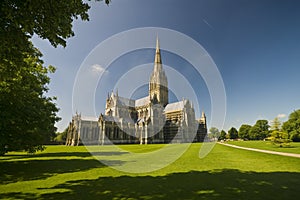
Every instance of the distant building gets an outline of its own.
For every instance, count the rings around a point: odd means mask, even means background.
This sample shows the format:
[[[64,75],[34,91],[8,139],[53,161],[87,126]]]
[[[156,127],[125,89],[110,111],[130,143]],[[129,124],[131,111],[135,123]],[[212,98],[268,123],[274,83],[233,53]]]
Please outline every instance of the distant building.
[[[145,97],[135,100],[122,97],[118,95],[118,92],[112,92],[107,98],[106,102],[105,113],[100,115],[98,119],[89,118],[83,117],[79,114],[74,115],[70,123],[67,138],[66,145],[78,145],[82,143],[87,144],[123,144],[138,143],[142,144],[153,143],[172,143],[199,142],[203,141],[207,133],[206,117],[204,112],[202,112],[201,119],[195,120],[195,112],[191,102],[187,99],[177,102],[169,103],[168,94],[168,84],[167,77],[163,68],[161,58],[159,43],[157,38],[154,66],[153,71],[150,77],[149,86],[149,95]]]

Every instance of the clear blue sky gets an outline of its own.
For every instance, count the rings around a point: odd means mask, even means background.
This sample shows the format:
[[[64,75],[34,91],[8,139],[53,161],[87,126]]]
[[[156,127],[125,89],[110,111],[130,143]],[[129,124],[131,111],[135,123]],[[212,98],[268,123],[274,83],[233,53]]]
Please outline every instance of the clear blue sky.
[[[91,6],[89,22],[75,21],[74,26],[75,37],[68,39],[66,48],[53,48],[48,42],[37,38],[32,39],[34,43],[44,54],[45,63],[58,67],[56,73],[51,75],[50,94],[58,97],[57,103],[60,110],[59,115],[63,118],[57,125],[60,131],[67,127],[72,115],[72,91],[76,74],[81,64],[89,53],[100,43],[113,35],[132,28],[149,27],[161,27],[175,30],[184,33],[201,44],[210,55],[221,73],[225,87],[227,99],[227,110],[224,128],[226,130],[233,126],[237,128],[243,123],[254,124],[256,120],[261,119],[271,120],[280,114],[282,122],[286,120],[289,113],[300,108],[300,19],[300,2],[296,0],[193,0],[189,1],[175,0],[113,0],[109,7],[101,3],[90,2]],[[122,56],[112,64],[110,75],[118,72],[123,63],[138,57],[135,64],[152,63],[154,51],[147,49],[143,51],[132,52],[125,56]],[[195,87],[200,84],[202,88],[197,95],[200,100],[200,110],[204,109],[210,119],[210,101],[208,92],[201,78],[193,77],[192,72],[186,72]],[[184,62],[168,52],[163,52],[163,62],[172,67],[184,65]],[[96,109],[98,113],[103,112],[105,96],[101,97],[96,95]],[[143,88],[135,96],[142,96]],[[79,111],[84,115],[84,111]]]

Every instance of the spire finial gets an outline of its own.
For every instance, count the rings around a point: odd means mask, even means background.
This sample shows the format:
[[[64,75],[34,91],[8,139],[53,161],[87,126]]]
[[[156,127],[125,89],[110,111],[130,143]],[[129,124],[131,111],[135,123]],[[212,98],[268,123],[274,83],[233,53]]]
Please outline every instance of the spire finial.
[[[161,61],[160,48],[158,36],[157,34],[156,43],[156,48],[155,59],[155,63],[160,63],[161,65]]]
[[[201,118],[206,118],[205,113],[203,110],[202,113]]]
[[[157,33],[156,42],[156,53],[160,51],[159,40],[158,35]]]

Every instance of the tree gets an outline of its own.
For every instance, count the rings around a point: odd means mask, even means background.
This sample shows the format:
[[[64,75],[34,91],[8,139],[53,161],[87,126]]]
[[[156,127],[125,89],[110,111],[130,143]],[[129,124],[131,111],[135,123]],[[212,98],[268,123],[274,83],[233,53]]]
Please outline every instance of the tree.
[[[244,124],[239,128],[238,135],[238,137],[241,139],[246,139],[246,140],[250,139],[249,134],[250,134],[251,126],[252,125]]]
[[[299,131],[295,130],[293,131],[291,131],[289,135],[289,138],[294,142],[300,142],[300,135]]]
[[[215,139],[219,137],[220,134],[219,130],[215,127],[211,127],[209,130],[210,134],[209,134],[211,139]]]
[[[54,124],[59,118],[55,116],[58,110],[54,102],[55,97],[45,97],[48,90],[47,85],[50,80],[47,74],[55,71],[53,67],[44,67],[41,58],[42,54],[33,46],[30,40],[34,34],[43,39],[47,39],[55,48],[59,45],[66,46],[66,39],[74,35],[72,28],[72,22],[79,17],[83,20],[88,20],[88,13],[89,5],[81,0],[66,1],[54,0],[50,1],[46,0],[2,0],[0,6],[0,92],[0,138],[0,154],[6,153],[7,146],[9,150],[25,150],[29,152],[33,152],[43,149],[43,143],[49,141],[53,136],[55,132]],[[104,1],[108,4],[110,0]]]
[[[281,147],[288,145],[291,141],[289,138],[288,133],[282,131],[274,130],[273,132],[272,130],[271,136],[269,138],[273,144],[278,145]]]
[[[63,132],[60,132],[56,133],[56,138],[55,136],[54,141],[60,143],[64,144],[66,141],[68,131],[69,127],[68,127],[66,128],[65,128]]]
[[[237,139],[238,137],[238,132],[236,128],[232,127],[228,132],[228,135],[229,139]]]
[[[66,39],[74,35],[72,28],[72,22],[79,17],[83,20],[89,20],[88,11],[90,7],[89,5],[81,0],[66,1],[56,0],[9,0],[2,0],[0,6],[0,63],[7,65],[12,61],[16,64],[24,64],[25,56],[34,54],[34,50],[30,48],[31,44],[29,39],[35,34],[41,38],[46,39],[55,47],[59,45],[66,46]],[[104,1],[109,4],[109,0]]]
[[[219,140],[225,140],[226,138],[227,133],[223,130],[220,132],[220,135]]]
[[[0,116],[1,120],[0,125],[0,150],[3,155],[3,149],[8,146],[9,150],[25,150],[29,152],[33,152],[44,149],[43,148],[42,144],[51,140],[56,130],[54,123],[60,119],[55,114],[59,111],[53,102],[54,98],[46,97],[45,94],[48,90],[47,85],[50,81],[47,73],[52,73],[56,70],[52,66],[48,67],[44,67],[41,60],[38,58],[42,55],[36,50],[35,58],[29,54],[25,60],[25,65],[20,66],[14,65],[10,66],[13,68],[8,68],[2,64],[0,64],[0,74],[4,74],[0,79]]]
[[[271,124],[271,127],[270,127],[272,131],[279,131],[281,128],[281,123],[278,117],[275,117]]]
[[[287,132],[281,131],[281,123],[278,117],[276,117],[271,123],[271,134],[269,138],[274,145],[279,145],[280,147],[288,145],[291,141]]]
[[[283,131],[288,133],[290,139],[295,142],[300,142],[300,109],[293,112],[289,115],[289,117],[288,121],[284,122],[282,126],[282,129]]]
[[[252,127],[249,133],[249,136],[251,140],[262,140],[268,137],[269,135],[269,128],[268,121],[266,120],[257,120],[256,124],[253,126]]]

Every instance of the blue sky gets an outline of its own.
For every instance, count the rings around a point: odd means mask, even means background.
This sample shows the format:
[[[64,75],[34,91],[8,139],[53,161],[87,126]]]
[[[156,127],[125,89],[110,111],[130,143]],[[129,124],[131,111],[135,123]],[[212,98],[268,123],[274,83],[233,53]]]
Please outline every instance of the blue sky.
[[[33,42],[41,50],[44,55],[43,59],[47,65],[51,64],[57,67],[56,73],[51,75],[50,94],[58,97],[57,103],[60,110],[59,115],[63,118],[57,125],[61,132],[68,124],[74,111],[72,107],[72,93],[76,74],[84,60],[97,45],[106,39],[123,31],[135,28],[150,27],[159,27],[171,29],[185,34],[195,40],[204,47],[214,61],[220,72],[224,83],[227,98],[226,103],[227,109],[224,127],[217,128],[227,130],[233,126],[237,128],[243,123],[254,124],[256,120],[261,119],[271,120],[280,114],[282,122],[286,120],[289,113],[300,108],[300,94],[299,90],[300,82],[300,2],[296,0],[195,0],[191,1],[173,0],[113,0],[110,6],[106,6],[102,3],[91,1],[90,22],[75,21],[73,26],[75,34],[73,38],[68,39],[66,48],[53,48],[47,41],[34,37]],[[211,104],[209,93],[201,76],[194,75],[193,71],[184,60],[170,52],[162,51],[163,63],[172,68],[180,70],[189,80],[193,88],[198,88],[196,96],[199,100],[199,110],[205,110],[210,120]],[[134,51],[120,57],[111,64],[108,76],[116,79],[118,73],[124,73],[129,70],[131,64],[138,65],[153,62],[154,50],[149,48],[144,50]],[[95,99],[95,107],[98,114],[103,111],[105,97],[101,94],[109,92],[112,88],[103,89],[101,83],[98,84]],[[142,96],[145,92],[145,87],[134,93],[136,97]],[[77,110],[84,115],[85,110]],[[155,43],[155,34],[152,39]]]

